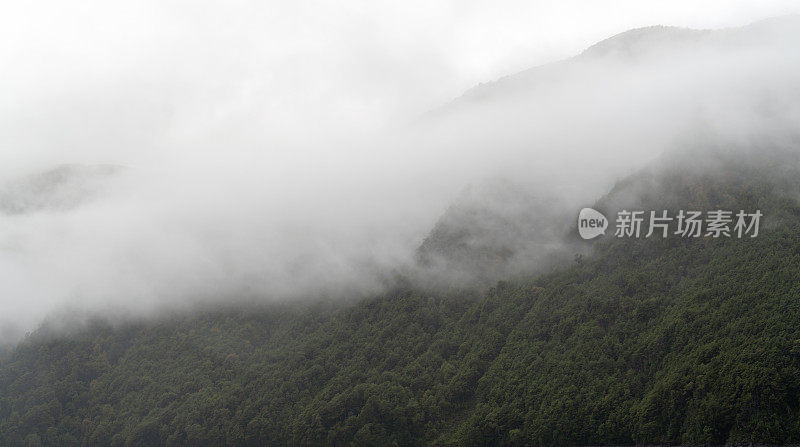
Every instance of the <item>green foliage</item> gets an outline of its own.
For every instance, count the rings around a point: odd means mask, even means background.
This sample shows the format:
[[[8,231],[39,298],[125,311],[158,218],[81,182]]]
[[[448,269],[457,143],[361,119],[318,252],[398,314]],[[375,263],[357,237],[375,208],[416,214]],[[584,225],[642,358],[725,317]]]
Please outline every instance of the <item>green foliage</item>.
[[[673,193],[699,206],[738,209],[741,200],[766,212],[760,237],[751,239],[615,239],[597,244],[595,253],[570,267],[538,278],[502,282],[485,292],[433,294],[403,289],[345,306],[307,305],[242,308],[117,327],[99,324],[79,334],[66,337],[30,337],[0,361],[0,445],[544,445],[723,443],[800,443],[800,232],[798,208],[776,190],[753,184],[727,190],[716,183],[677,182]]]

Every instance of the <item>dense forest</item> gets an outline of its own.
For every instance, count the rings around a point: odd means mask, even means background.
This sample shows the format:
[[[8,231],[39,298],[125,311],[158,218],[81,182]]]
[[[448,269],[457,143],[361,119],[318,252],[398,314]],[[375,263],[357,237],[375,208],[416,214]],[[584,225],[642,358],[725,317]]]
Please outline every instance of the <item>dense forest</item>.
[[[759,209],[765,214],[758,238],[604,238],[591,244],[591,253],[545,275],[515,277],[484,287],[427,290],[405,285],[379,296],[346,303],[314,302],[233,307],[150,321],[109,324],[99,321],[71,335],[34,333],[0,360],[0,445],[557,445],[721,443],[796,443],[800,441],[800,216],[793,175],[774,175],[783,163],[758,168],[728,167],[713,174],[676,168],[656,174],[646,172],[618,184],[597,206],[608,211],[626,196],[645,209],[679,206],[701,209]]]

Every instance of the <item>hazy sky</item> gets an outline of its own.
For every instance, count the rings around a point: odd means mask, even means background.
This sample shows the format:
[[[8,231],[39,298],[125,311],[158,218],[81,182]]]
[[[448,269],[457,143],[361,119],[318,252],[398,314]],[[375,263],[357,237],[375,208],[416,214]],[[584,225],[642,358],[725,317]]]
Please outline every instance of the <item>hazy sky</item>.
[[[613,1],[569,0],[529,1],[488,0],[431,1],[427,0],[369,1],[191,1],[153,0],[127,1],[85,0],[80,2],[36,1],[3,3],[0,11],[0,118],[6,130],[0,137],[0,171],[41,159],[50,160],[53,152],[64,153],[64,161],[153,163],[154,141],[190,138],[201,130],[207,140],[209,119],[222,129],[227,121],[239,123],[243,114],[255,125],[285,128],[310,119],[342,129],[370,128],[438,106],[475,84],[574,54],[597,41],[630,28],[658,24],[708,28],[742,25],[762,18],[800,11],[797,2],[786,0],[744,1],[716,0]],[[102,122],[103,129],[75,130],[95,124],[111,112],[119,118],[114,123]],[[41,128],[32,136],[27,126]]]

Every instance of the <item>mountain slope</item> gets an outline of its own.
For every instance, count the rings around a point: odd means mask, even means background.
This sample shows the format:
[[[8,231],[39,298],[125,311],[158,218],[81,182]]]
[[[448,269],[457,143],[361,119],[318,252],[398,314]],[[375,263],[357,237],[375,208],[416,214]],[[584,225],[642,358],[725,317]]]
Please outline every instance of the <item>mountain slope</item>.
[[[509,181],[495,180],[469,186],[443,214],[423,241],[417,252],[417,259],[422,269],[438,283],[465,286],[480,286],[523,273],[529,274],[542,271],[570,260],[572,247],[567,244],[567,230],[561,223],[571,218],[574,210],[556,197],[543,197]]]
[[[693,171],[679,167],[622,181],[598,206],[624,196],[627,205],[658,209],[667,201],[710,209],[759,208],[765,215],[760,236],[746,239],[626,239],[606,238],[594,244],[594,254],[560,271],[533,279],[499,283],[486,293],[422,294],[409,287],[349,305],[294,305],[231,309],[116,327],[100,325],[70,336],[32,336],[0,363],[0,440],[1,444],[176,445],[326,445],[335,444],[382,445],[436,444],[469,445],[800,442],[800,210],[795,199],[799,190],[777,180],[773,165],[730,162],[726,171]],[[754,181],[736,181],[743,174]]]
[[[530,68],[515,74],[505,76],[495,81],[483,83],[468,90],[460,97],[435,112],[434,116],[440,116],[477,103],[499,101],[518,96],[540,93],[561,82],[567,77],[596,62],[630,64],[646,61],[670,60],[679,55],[691,54],[708,45],[720,49],[744,48],[764,42],[780,42],[782,46],[791,47],[796,45],[797,30],[800,25],[800,15],[786,15],[753,23],[746,26],[717,30],[700,30],[667,26],[651,26],[625,31],[592,45],[578,55],[556,62]]]
[[[75,208],[97,196],[107,182],[124,171],[124,167],[113,165],[61,165],[0,186],[0,214],[11,215],[17,215],[45,211],[65,211]]]
[[[618,210],[761,210],[764,216],[758,238],[615,238],[610,234],[593,242],[577,241],[571,201],[556,204],[510,187],[471,202],[469,196],[445,213],[418,250],[423,270],[455,270],[479,283],[514,274],[489,289],[448,282],[440,289],[420,286],[404,277],[382,295],[351,303],[320,302],[229,307],[127,323],[98,322],[69,334],[43,329],[0,358],[0,445],[541,445],[724,443],[798,443],[800,439],[800,168],[796,136],[785,154],[764,142],[797,134],[791,125],[796,78],[765,77],[753,82],[739,69],[759,65],[731,53],[731,73],[741,75],[749,89],[769,92],[731,104],[714,102],[740,86],[734,82],[708,97],[684,86],[716,86],[723,77],[700,77],[685,85],[674,76],[707,60],[687,50],[691,64],[675,63],[656,49],[690,49],[697,41],[720,45],[758,40],[760,24],[736,30],[709,33],[663,28],[637,29],[601,43],[569,61],[529,71],[474,90],[449,108],[496,101],[497,107],[478,108],[473,124],[485,127],[487,140],[502,159],[505,145],[529,145],[531,140],[507,138],[503,125],[522,134],[543,132],[546,149],[530,150],[542,173],[550,167],[569,166],[568,179],[541,177],[538,184],[584,183],[591,172],[575,168],[587,164],[595,172],[625,160],[613,147],[624,143],[634,153],[657,149],[665,138],[658,132],[632,137],[625,132],[649,123],[627,120],[665,110],[673,96],[688,95],[702,105],[718,105],[712,112],[758,104],[762,124],[750,133],[724,126],[716,130],[752,151],[692,149],[624,179],[592,206],[612,218]],[[66,209],[83,204],[93,190],[58,173],[34,184],[32,198],[19,203],[13,190],[4,212],[10,214]],[[644,57],[659,61],[643,82],[631,91],[628,61]],[[546,274],[526,268],[524,260],[555,257],[564,267]],[[603,58],[602,71],[576,69],[574,61]],[[635,95],[641,102],[617,113],[617,94]],[[692,106],[661,119],[695,121]],[[788,45],[767,61],[781,64],[795,42]],[[606,123],[625,125],[626,131],[597,124],[598,116],[611,113]],[[570,117],[564,128],[552,125],[552,112]],[[571,153],[571,157],[547,160],[548,151]],[[595,149],[593,159],[577,160],[587,146]],[[599,96],[611,100],[606,107],[592,108]],[[500,104],[509,96],[518,108]],[[577,137],[568,144],[557,144],[566,136]],[[718,76],[702,69],[692,75]],[[548,83],[563,83],[551,93]],[[640,95],[657,89],[657,97]]]

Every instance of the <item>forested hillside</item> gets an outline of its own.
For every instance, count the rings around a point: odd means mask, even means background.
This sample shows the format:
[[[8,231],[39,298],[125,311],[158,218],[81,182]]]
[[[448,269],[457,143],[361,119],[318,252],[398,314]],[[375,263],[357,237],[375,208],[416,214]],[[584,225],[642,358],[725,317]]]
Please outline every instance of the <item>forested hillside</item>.
[[[649,209],[678,206],[707,209],[760,209],[764,216],[758,238],[605,238],[593,243],[591,256],[577,256],[571,265],[542,276],[501,281],[489,289],[424,291],[409,286],[349,304],[311,303],[230,308],[148,322],[108,325],[100,322],[76,335],[32,335],[0,362],[0,445],[560,445],[751,442],[800,443],[800,211],[793,176],[783,172],[784,162],[753,167],[728,165],[716,174],[680,169],[641,174],[621,183],[597,205],[611,208],[621,203]]]

